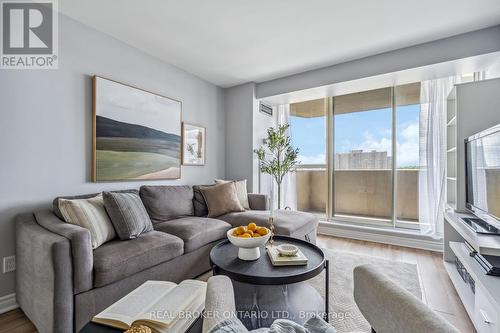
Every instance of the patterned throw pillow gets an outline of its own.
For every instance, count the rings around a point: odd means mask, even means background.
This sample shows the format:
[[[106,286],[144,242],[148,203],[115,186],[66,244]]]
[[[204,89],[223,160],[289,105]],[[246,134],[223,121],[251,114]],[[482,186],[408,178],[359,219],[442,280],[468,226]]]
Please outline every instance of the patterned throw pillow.
[[[247,181],[246,179],[238,181],[234,181],[236,189],[237,196],[240,203],[243,207],[244,209],[248,210],[250,209],[249,205],[247,187]],[[215,179],[215,184],[221,184],[225,183],[234,182],[229,180],[225,180]]]
[[[134,193],[103,192],[104,201],[104,205],[119,238],[122,240],[137,238],[141,234],[153,230],[152,223],[139,195]]]
[[[116,236],[115,230],[111,221],[105,210],[102,193],[94,197],[85,199],[59,199],[58,208],[65,222],[78,225],[89,230],[91,235],[92,248],[94,249],[106,242],[115,238]]]

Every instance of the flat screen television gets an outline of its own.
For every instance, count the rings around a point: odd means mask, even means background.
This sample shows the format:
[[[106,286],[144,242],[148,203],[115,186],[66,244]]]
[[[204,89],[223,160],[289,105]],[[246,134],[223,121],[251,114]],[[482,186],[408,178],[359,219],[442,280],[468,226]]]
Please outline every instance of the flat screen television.
[[[465,141],[466,179],[466,208],[486,223],[500,230],[500,124],[469,137]]]

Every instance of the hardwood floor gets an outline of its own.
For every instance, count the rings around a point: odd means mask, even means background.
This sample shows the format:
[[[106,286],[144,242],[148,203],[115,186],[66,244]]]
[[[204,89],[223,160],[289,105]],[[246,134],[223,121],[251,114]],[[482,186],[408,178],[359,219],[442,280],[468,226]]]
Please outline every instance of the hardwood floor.
[[[427,305],[447,320],[463,333],[471,333],[476,332],[459,298],[445,270],[442,260],[442,253],[371,242],[319,235],[318,240],[318,246],[336,249],[342,251],[351,252],[379,257],[391,260],[395,260],[409,262],[417,265],[419,271],[423,298]]]
[[[391,260],[397,260],[417,264],[420,275],[422,291],[424,297],[424,301],[435,311],[451,323],[463,333],[469,333],[476,332],[446,272],[442,263],[442,255],[439,253],[371,242],[354,240],[321,235],[318,239],[318,246],[325,247],[344,251],[369,255],[383,258]],[[36,332],[35,328],[31,323],[24,315],[21,310],[17,309],[4,314],[0,315],[0,333],[29,333]]]
[[[28,320],[24,314],[20,309],[16,309],[0,315],[0,333],[33,333],[37,331],[34,325]]]

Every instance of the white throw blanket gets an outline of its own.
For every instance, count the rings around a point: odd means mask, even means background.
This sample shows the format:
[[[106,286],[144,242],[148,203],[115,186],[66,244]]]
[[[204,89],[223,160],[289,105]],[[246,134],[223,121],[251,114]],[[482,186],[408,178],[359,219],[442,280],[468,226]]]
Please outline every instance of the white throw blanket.
[[[270,328],[261,328],[256,330],[248,331],[244,325],[237,319],[229,319],[222,321],[213,328],[211,329],[209,333],[335,333],[335,329],[319,317],[312,317],[303,326],[289,320],[281,319],[274,321]]]

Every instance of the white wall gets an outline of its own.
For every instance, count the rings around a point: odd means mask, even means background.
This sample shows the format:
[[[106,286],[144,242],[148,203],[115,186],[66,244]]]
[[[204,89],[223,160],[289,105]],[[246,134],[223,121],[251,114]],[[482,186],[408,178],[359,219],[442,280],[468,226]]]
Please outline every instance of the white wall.
[[[238,180],[243,179],[247,179],[247,186],[249,191],[252,192],[254,179],[253,166],[253,161],[254,155],[252,151],[253,147],[253,110],[255,102],[254,92],[255,88],[255,83],[249,83],[229,88],[224,90],[224,108],[226,116],[226,178]]]
[[[249,83],[225,89],[224,94],[224,107],[226,115],[226,175],[227,179],[247,179],[247,183],[248,191],[252,193],[259,193],[259,173],[258,160],[253,150],[259,148],[262,144],[267,132],[267,128],[273,126],[273,117],[264,114],[259,111],[259,103],[255,96],[255,83]]]
[[[225,176],[225,124],[223,105],[223,90],[180,69],[165,63],[121,42],[65,17],[60,17],[59,58],[59,70],[0,70],[0,258],[14,254],[14,216],[21,212],[29,212],[42,207],[49,207],[53,198],[59,195],[81,194],[113,189],[138,188],[143,182],[90,183],[92,129],[91,90],[91,75],[96,74],[183,101],[183,119],[206,127],[207,143],[206,165],[202,167],[183,167],[181,180],[149,182],[147,184],[188,184],[211,183],[213,178]],[[14,292],[14,273],[0,274],[0,297]]]
[[[254,102],[253,115],[253,129],[252,133],[253,149],[258,149],[263,145],[263,141],[267,136],[267,128],[275,126],[275,114],[270,116],[259,111],[260,108],[259,101],[255,100]],[[253,166],[253,178],[254,176],[253,189],[253,193],[264,193],[270,195],[271,191],[272,178],[269,175],[260,173],[258,160],[254,153]],[[272,112],[276,113],[276,107]]]
[[[494,64],[485,71],[485,78],[488,79],[496,78],[500,78],[500,57]]]
[[[426,43],[421,44],[347,62],[268,81],[258,83],[256,87],[256,98],[262,98],[313,88],[326,86],[341,82],[353,80],[425,66],[500,51],[500,25],[492,27]]]

